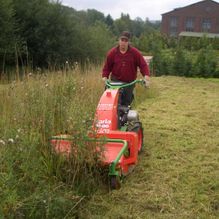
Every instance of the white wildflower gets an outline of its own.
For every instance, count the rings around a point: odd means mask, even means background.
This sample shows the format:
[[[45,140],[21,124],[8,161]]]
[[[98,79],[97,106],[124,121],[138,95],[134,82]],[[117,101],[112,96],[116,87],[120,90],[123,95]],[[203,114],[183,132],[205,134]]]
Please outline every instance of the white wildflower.
[[[5,140],[4,142],[1,138],[0,140],[0,144],[5,145]]]
[[[9,143],[14,143],[14,139],[10,138],[8,140]]]

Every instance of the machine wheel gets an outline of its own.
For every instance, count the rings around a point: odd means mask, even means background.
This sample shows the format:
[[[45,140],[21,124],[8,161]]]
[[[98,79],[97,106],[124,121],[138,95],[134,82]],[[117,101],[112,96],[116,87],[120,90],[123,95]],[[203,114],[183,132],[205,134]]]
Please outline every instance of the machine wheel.
[[[120,167],[118,170],[117,168],[118,174],[119,175],[113,175],[109,176],[109,185],[111,190],[116,189],[120,189],[121,185],[122,177],[122,171]]]
[[[110,189],[119,189],[121,186],[121,181],[119,176],[110,176]]]
[[[138,134],[138,143],[139,141],[138,146],[138,153],[141,153],[143,149],[143,128],[141,122],[137,121],[139,122],[130,123],[130,127],[127,129],[130,131],[132,131]]]
[[[138,146],[138,153],[141,153],[143,149],[143,129],[141,124],[137,132],[138,136],[138,143],[139,141]]]

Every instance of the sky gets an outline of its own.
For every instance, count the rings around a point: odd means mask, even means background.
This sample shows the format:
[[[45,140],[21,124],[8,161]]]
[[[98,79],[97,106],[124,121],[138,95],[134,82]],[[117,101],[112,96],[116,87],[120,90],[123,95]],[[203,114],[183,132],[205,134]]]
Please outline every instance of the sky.
[[[161,20],[161,14],[168,12],[176,8],[182,7],[201,1],[199,0],[107,0],[61,0],[62,4],[73,8],[77,10],[81,10],[94,9],[101,12],[106,16],[110,14],[114,20],[121,17],[121,13],[128,14],[132,20],[139,17],[144,21],[147,17],[150,20]]]

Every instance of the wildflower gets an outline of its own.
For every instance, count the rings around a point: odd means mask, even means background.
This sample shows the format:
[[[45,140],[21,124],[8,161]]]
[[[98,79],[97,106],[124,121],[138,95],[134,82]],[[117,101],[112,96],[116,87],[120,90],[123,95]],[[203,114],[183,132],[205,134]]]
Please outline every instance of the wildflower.
[[[37,72],[41,72],[41,68],[39,67],[37,67]]]
[[[0,140],[0,144],[5,145],[5,140],[4,142],[1,138]]]
[[[14,139],[10,138],[9,137],[8,142],[13,144],[14,143]]]

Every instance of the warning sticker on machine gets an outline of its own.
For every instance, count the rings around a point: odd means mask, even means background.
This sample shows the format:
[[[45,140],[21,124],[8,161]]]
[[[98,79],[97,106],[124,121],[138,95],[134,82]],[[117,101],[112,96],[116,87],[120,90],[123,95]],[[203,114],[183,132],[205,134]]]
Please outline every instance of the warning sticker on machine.
[[[100,110],[112,110],[113,108],[113,104],[109,104],[99,103],[97,109]]]
[[[110,126],[111,124],[111,120],[105,119],[103,120],[98,120],[96,124],[96,126],[98,129],[98,133],[108,133],[109,131]]]
[[[98,120],[96,125],[98,128],[102,128],[107,129],[110,127],[111,121],[112,120],[105,119],[103,120]]]

